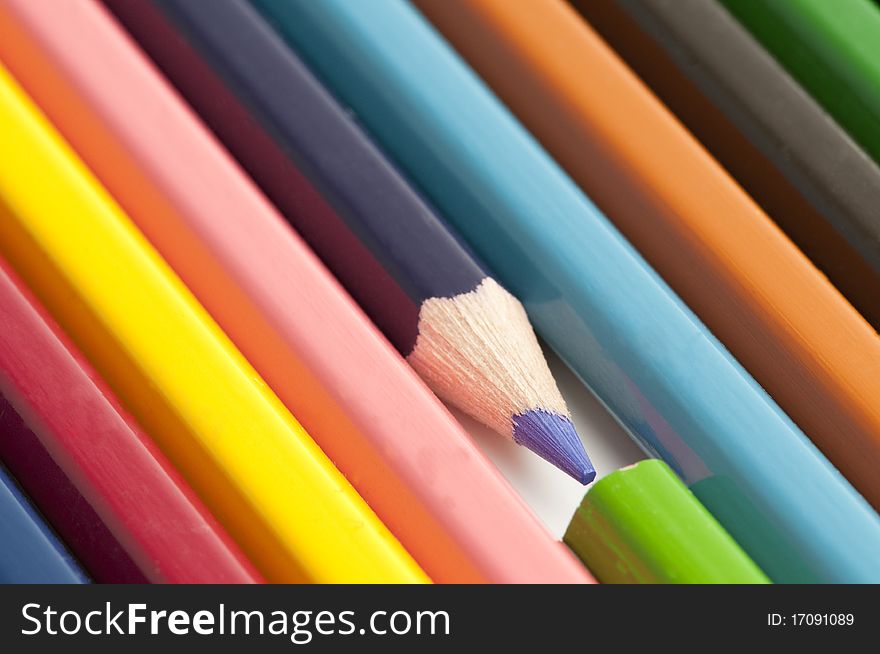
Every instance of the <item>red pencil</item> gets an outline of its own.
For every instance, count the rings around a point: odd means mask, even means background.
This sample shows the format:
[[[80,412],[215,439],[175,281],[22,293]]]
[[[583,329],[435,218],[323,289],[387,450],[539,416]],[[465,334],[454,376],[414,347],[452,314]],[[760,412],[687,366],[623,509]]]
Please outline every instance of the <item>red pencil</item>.
[[[0,0],[0,57],[11,72],[273,390],[431,578],[437,582],[593,582],[592,578],[568,549],[553,539],[433,394],[377,330],[164,79],[103,6],[95,2],[33,2],[29,0]],[[152,8],[151,3],[119,3],[136,11]],[[148,29],[162,27],[148,16]]]
[[[116,401],[111,392],[2,259],[0,264],[0,456],[27,492],[97,582],[210,583],[250,583],[262,581],[256,571],[165,458]]]

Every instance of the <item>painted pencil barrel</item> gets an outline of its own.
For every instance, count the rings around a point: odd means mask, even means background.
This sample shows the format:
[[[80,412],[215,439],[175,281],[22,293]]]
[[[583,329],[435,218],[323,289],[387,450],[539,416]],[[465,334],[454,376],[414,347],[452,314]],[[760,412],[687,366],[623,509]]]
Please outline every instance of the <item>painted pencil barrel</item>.
[[[449,583],[590,583],[593,579],[571,551],[552,537],[464,430],[361,311],[324,266],[289,226],[98,0],[64,3],[3,0],[0,4],[0,58],[125,211],[318,444],[434,581]],[[120,20],[164,41],[173,59],[186,60],[186,47],[148,1],[111,3],[127,11]]]
[[[423,582],[426,576],[291,415],[23,93],[4,68],[0,71],[0,250],[72,337],[138,420],[162,448],[262,572],[271,581]]]
[[[880,509],[880,415],[875,401],[880,389],[880,337],[819,270],[815,268],[741,188],[566,3],[559,0],[516,1],[473,0],[438,3],[422,0],[456,43],[563,166],[723,344],[868,502]],[[601,87],[581,84],[584,77],[601,81]],[[598,9],[595,3],[586,3],[592,13]],[[711,38],[712,50],[720,46]]]
[[[683,123],[874,327],[880,330],[880,225],[875,209],[880,203],[880,168],[844,130],[717,0],[575,0],[572,4]]]
[[[586,494],[565,533],[564,540],[603,583],[768,583],[769,580],[664,462],[649,458],[628,468],[613,472],[595,483]]]
[[[262,578],[153,443],[122,408],[101,379],[5,263],[0,258],[0,434],[0,457],[95,581],[102,583],[254,583]]]
[[[753,34],[853,137],[880,164],[880,7],[872,0],[721,0],[722,4],[744,24]]]
[[[358,117],[509,288],[523,301],[537,330],[596,393],[634,436],[668,462],[690,486],[709,474],[730,478],[748,509],[763,517],[772,537],[787,543],[786,557],[763,548],[760,536],[740,527],[741,504],[730,498],[722,524],[773,581],[880,581],[880,518],[866,503],[544,151],[410,5],[403,2],[360,3],[341,0],[279,3],[259,0],[255,3]],[[527,1],[519,9],[536,7]]]
[[[586,485],[595,475],[522,306],[485,271],[351,117],[245,0],[215,0],[209,13],[193,0],[155,0],[141,5],[108,1],[156,63],[379,328],[439,397],[511,440],[525,446]],[[131,17],[150,15],[152,30]],[[158,24],[180,35],[183,39],[166,36]]]
[[[48,583],[69,584],[88,583],[88,579],[78,563],[34,508],[2,465],[0,463],[0,584],[17,583]],[[0,433],[0,438],[6,438],[6,433]]]

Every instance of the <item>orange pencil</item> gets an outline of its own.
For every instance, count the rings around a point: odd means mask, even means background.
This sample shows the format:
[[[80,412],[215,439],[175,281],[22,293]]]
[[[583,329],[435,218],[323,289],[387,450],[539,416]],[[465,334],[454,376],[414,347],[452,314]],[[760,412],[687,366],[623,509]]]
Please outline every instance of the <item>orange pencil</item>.
[[[880,504],[880,338],[870,326],[568,4],[560,0],[416,0],[422,10],[745,367],[876,509]]]

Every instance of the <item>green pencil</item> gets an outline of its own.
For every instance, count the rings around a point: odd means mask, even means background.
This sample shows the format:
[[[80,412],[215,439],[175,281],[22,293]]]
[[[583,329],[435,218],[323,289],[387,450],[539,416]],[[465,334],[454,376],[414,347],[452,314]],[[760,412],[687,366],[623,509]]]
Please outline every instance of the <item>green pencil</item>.
[[[664,462],[656,459],[649,459],[615,472],[595,483],[587,493],[566,531],[564,541],[603,583],[770,583],[765,575],[677,477]]]
[[[725,7],[743,23],[762,44],[875,160],[880,163],[880,8],[871,0],[721,0]]]

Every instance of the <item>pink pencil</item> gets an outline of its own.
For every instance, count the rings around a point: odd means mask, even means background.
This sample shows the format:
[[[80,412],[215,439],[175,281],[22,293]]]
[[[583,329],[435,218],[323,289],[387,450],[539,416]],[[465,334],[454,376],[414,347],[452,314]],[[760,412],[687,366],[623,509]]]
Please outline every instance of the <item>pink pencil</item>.
[[[554,541],[452,417],[371,324],[297,236],[292,231],[97,2],[44,3],[27,0],[0,0],[0,57],[278,395],[425,570],[436,582],[593,582],[591,576],[562,545]]]
[[[109,583],[253,583],[263,580],[155,445],[120,406],[109,389],[4,261],[0,259],[0,456],[26,492],[96,581]]]

